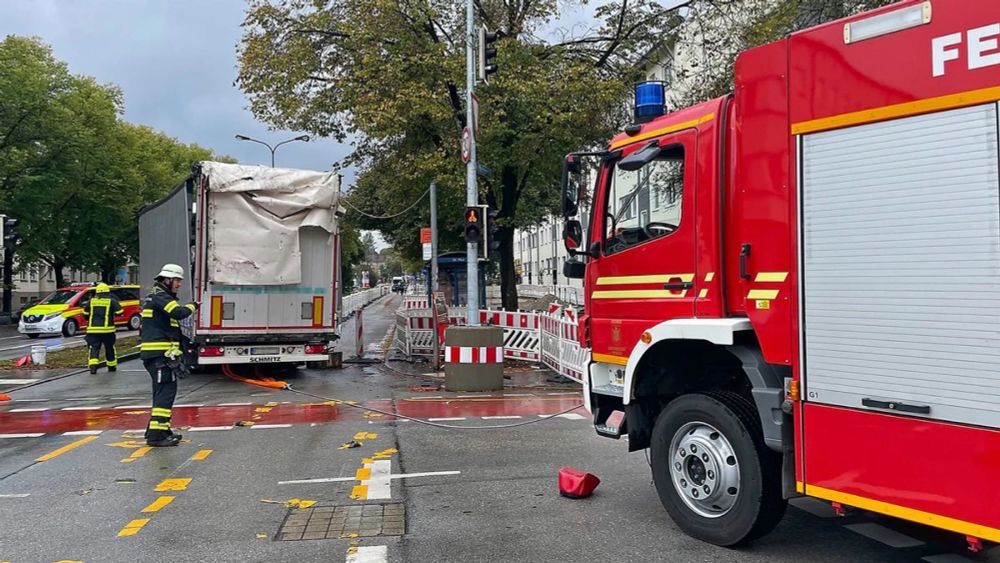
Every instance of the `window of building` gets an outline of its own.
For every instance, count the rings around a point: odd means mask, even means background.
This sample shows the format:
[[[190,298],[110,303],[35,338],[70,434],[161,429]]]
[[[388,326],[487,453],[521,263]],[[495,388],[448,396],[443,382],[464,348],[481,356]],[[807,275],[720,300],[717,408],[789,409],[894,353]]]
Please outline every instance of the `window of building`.
[[[37,275],[38,271],[37,266],[33,265],[29,267],[29,271],[30,281],[33,282],[37,282]]]

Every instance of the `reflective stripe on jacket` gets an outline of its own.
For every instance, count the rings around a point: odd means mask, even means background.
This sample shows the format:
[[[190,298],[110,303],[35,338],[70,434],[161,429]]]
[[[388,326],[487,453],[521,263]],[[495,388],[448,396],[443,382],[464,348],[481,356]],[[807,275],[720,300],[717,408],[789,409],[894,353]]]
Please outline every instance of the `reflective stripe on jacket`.
[[[111,296],[103,297],[94,296],[90,301],[87,307],[88,324],[86,330],[86,334],[93,334],[114,333],[116,329],[114,322],[114,316],[123,315],[124,311],[119,302],[116,298]],[[103,293],[95,295],[109,295]]]
[[[175,296],[158,282],[152,290],[143,300],[143,309],[141,315],[143,320],[140,334],[141,340],[140,350],[142,359],[148,359],[163,356],[169,352],[180,351],[181,332],[179,321],[191,315],[195,310],[194,304],[180,305]]]

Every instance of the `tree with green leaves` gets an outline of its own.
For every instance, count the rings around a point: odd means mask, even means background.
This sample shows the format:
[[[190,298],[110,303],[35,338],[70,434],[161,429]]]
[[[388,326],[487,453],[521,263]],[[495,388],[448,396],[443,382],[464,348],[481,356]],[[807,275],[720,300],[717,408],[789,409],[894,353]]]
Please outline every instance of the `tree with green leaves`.
[[[57,284],[63,285],[65,268],[100,272],[108,282],[116,269],[139,256],[135,211],[159,198],[189,174],[193,161],[214,159],[210,150],[185,144],[148,128],[122,122],[122,94],[116,86],[100,84],[93,78],[71,74],[66,65],[54,58],[49,47],[36,38],[9,36],[0,42],[0,131],[0,211],[21,220],[19,230],[25,243],[17,250],[21,266],[42,261],[54,270]]]
[[[272,125],[345,139],[351,136],[355,149],[350,162],[359,168],[358,180],[349,201],[370,216],[357,219],[362,227],[380,230],[411,264],[420,262],[419,229],[428,225],[427,201],[398,217],[384,218],[406,208],[423,195],[432,180],[438,181],[439,240],[442,250],[461,248],[461,224],[465,198],[465,168],[460,159],[459,137],[466,124],[463,93],[465,80],[465,3],[455,0],[336,0],[325,2],[298,0],[254,0],[248,10],[240,53],[239,84],[249,97],[254,115]],[[499,210],[503,302],[508,309],[517,307],[513,254],[513,228],[534,224],[558,207],[561,164],[567,152],[604,143],[625,121],[627,92],[638,75],[635,63],[667,31],[672,19],[659,3],[648,0],[622,0],[597,8],[597,22],[586,38],[563,32],[558,40],[540,37],[541,30],[561,15],[581,9],[577,2],[477,0],[476,21],[504,34],[498,43],[500,72],[476,91],[480,104],[477,157],[493,174],[480,180],[480,200]]]

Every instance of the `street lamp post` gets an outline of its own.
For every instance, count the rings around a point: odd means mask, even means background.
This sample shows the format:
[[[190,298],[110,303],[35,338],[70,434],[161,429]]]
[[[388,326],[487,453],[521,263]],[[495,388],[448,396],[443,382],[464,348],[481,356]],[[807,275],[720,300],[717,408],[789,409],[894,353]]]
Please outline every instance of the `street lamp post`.
[[[307,135],[303,135],[277,143],[273,147],[269,144],[263,141],[239,134],[235,135],[236,140],[256,142],[265,146],[271,151],[271,167],[275,167],[275,152],[281,145],[296,141],[301,141],[306,142],[310,141],[310,137]]]

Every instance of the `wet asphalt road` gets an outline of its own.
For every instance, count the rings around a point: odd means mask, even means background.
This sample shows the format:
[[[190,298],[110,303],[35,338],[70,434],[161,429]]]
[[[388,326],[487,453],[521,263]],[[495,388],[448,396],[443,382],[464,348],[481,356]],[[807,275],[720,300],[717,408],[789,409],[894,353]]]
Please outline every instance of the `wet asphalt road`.
[[[195,374],[181,381],[174,419],[189,440],[176,448],[145,450],[140,433],[148,416],[149,380],[138,361],[124,363],[118,374],[78,375],[13,394],[13,401],[0,407],[0,562],[88,561],[410,561],[646,561],[917,562],[1000,561],[1000,554],[965,555],[960,538],[861,512],[837,519],[827,505],[807,499],[796,500],[775,532],[741,550],[722,549],[690,539],[677,530],[659,504],[643,453],[626,454],[626,443],[596,437],[586,418],[575,413],[519,428],[467,430],[442,429],[364,412],[310,397],[240,384],[217,373]],[[296,387],[325,397],[353,401],[446,424],[480,426],[520,423],[573,407],[579,395],[568,387],[509,388],[493,394],[458,394],[434,389],[437,381],[350,364],[342,370],[303,370],[284,379]],[[380,510],[382,505],[402,505],[402,519],[362,517],[364,531],[393,529],[389,520],[403,520],[403,535],[366,535],[334,531],[331,514],[357,506]],[[564,464],[593,472],[603,480],[594,497],[571,501],[557,495],[556,472]],[[391,325],[394,296],[375,304],[365,317],[366,339],[377,346]],[[284,504],[296,500],[317,502],[300,513]],[[354,348],[349,339],[340,346],[348,357]],[[243,420],[254,426],[233,426]]]

